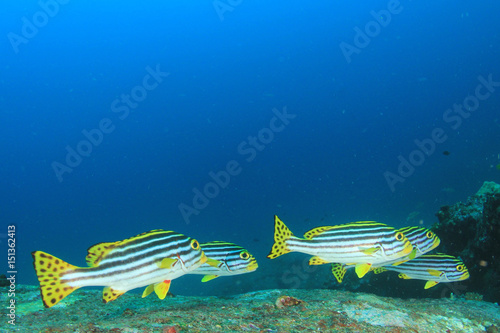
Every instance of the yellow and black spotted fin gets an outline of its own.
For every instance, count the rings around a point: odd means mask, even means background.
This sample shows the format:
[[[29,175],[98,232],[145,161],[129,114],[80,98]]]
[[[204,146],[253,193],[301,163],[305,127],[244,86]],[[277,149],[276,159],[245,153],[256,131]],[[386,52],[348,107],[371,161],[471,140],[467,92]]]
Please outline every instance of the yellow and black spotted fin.
[[[286,225],[276,216],[275,217],[274,240],[273,246],[267,258],[273,259],[284,254],[291,252],[288,248],[286,242],[289,238],[295,237]]]
[[[309,261],[309,265],[321,265],[331,263],[317,256],[312,256]]]
[[[398,277],[402,279],[413,279],[406,274],[402,273],[401,273],[397,275],[399,276]]]
[[[34,262],[33,263],[40,285],[41,296],[45,307],[50,308],[56,304],[75,290],[79,288],[76,287],[72,287],[65,283],[61,283],[61,278],[64,274],[66,272],[79,268],[49,254],[41,251],[34,251],[32,254]]]
[[[218,275],[206,275],[202,278],[201,282],[207,282],[214,279],[218,277]]]
[[[159,299],[163,300],[166,296],[170,287],[171,283],[171,280],[166,280],[162,282],[154,285],[154,290],[157,295]]]
[[[88,249],[88,253],[86,257],[86,261],[89,267],[97,267],[101,261],[112,249],[116,247],[116,245],[120,242],[102,242],[104,243],[99,243],[92,246]]]
[[[373,270],[374,274],[378,274],[388,271],[386,268],[382,267],[377,267],[379,268],[376,268]]]
[[[127,291],[124,291],[116,290],[108,286],[103,289],[103,302],[106,303],[110,302],[115,300],[126,292]]]
[[[332,265],[332,272],[338,282],[338,283],[342,283],[344,277],[347,270],[346,269],[344,265],[339,263],[335,263],[333,264]]]
[[[359,278],[361,278],[367,273],[370,271],[372,264],[368,263],[358,263],[360,264],[356,264],[355,271]]]
[[[334,228],[334,226],[323,226],[321,227],[317,227],[306,232],[303,237],[306,239],[310,239],[309,240],[318,235],[322,234],[324,231],[329,230]]]

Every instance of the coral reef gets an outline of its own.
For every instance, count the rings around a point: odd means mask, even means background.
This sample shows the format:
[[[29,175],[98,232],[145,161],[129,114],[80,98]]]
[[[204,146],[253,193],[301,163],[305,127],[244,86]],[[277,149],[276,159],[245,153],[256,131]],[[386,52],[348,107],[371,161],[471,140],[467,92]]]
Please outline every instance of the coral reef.
[[[493,182],[485,182],[478,192],[468,198],[466,202],[460,202],[450,206],[441,207],[440,211],[436,214],[440,221],[431,228],[441,238],[440,252],[460,256],[469,270],[470,280],[464,281],[465,291],[477,293],[483,295],[486,301],[500,302],[500,261],[498,261],[500,254],[500,185]]]

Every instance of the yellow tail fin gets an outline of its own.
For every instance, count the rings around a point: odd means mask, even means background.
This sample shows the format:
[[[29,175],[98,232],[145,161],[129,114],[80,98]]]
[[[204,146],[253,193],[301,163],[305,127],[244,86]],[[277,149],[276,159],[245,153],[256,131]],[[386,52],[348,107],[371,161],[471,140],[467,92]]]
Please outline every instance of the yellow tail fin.
[[[295,237],[286,225],[275,215],[274,241],[273,247],[272,247],[271,251],[267,257],[273,259],[284,254],[291,252],[288,248],[286,244],[286,240],[291,239],[289,238]]]
[[[47,253],[40,251],[34,251],[32,254],[34,262],[33,263],[40,285],[41,296],[45,307],[49,308],[52,307],[79,287],[72,287],[65,283],[61,283],[61,278],[64,273],[79,267],[77,267],[69,264]]]

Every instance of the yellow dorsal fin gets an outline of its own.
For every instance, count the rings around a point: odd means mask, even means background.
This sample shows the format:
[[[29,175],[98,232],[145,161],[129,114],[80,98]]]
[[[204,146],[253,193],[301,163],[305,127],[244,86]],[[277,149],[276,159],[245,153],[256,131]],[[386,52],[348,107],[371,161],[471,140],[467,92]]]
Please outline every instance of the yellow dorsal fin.
[[[441,276],[442,272],[438,270],[430,269],[427,270],[430,275],[437,277]]]
[[[412,278],[407,275],[403,273],[399,273],[401,274],[398,274],[398,277],[402,279],[410,279]]]
[[[378,247],[367,248],[363,248],[359,247],[358,249],[363,253],[366,255],[368,255],[373,256],[376,252],[380,250],[380,248]]]
[[[142,298],[146,297],[154,291],[154,284],[150,284],[152,285],[148,285],[145,289],[142,295]]]
[[[78,268],[81,269],[87,269],[77,267],[70,264],[47,253],[40,251],[34,251],[32,254],[34,267],[39,281],[42,299],[45,307],[49,308],[51,307],[80,287],[72,287],[62,281],[61,278],[63,274]]]
[[[115,243],[117,243],[117,245],[123,246],[131,242],[133,242],[143,238],[148,237],[153,234],[159,234],[172,233],[172,231],[166,231],[162,229],[157,229],[149,231],[148,231],[129,238]]]
[[[88,249],[88,253],[86,257],[86,261],[89,267],[94,267],[98,266],[102,259],[106,257],[107,255],[119,242],[106,242],[102,243],[99,243],[92,246]]]
[[[165,258],[158,262],[158,267],[161,268],[167,269],[171,269],[173,266],[179,259]]]
[[[359,263],[361,264],[357,264],[355,268],[356,273],[360,279],[361,278],[371,269],[372,264],[368,263]]]
[[[379,274],[384,272],[388,270],[387,269],[383,267],[377,267],[379,268],[374,268],[373,270],[374,274]]]
[[[116,300],[119,296],[123,295],[126,291],[124,291],[116,290],[108,286],[103,289],[103,302],[106,303],[110,302],[111,301]]]
[[[214,279],[218,277],[218,275],[206,275],[202,278],[201,282],[206,282]]]
[[[159,299],[163,300],[166,296],[170,287],[171,281],[172,280],[166,280],[162,282],[154,285],[154,290],[157,295]]]
[[[344,277],[346,272],[346,269],[344,265],[339,263],[335,263],[333,264],[332,265],[332,272],[338,282],[338,283],[342,283]]]
[[[428,289],[438,284],[440,282],[434,281],[427,281],[424,287],[424,289]]]
[[[353,225],[375,225],[386,226],[385,224],[374,221],[358,221],[356,222],[352,222],[344,224],[332,226],[327,226],[317,227],[310,230],[304,234],[304,238],[307,239],[311,239],[316,236],[319,235],[328,230],[337,229],[349,228]]]
[[[328,264],[329,262],[317,256],[313,256],[309,261],[309,265],[319,265]]]
[[[329,230],[335,228],[332,226],[324,226],[320,227],[317,227],[310,230],[304,234],[304,238],[309,240],[318,235],[322,234],[324,231]]]
[[[291,238],[295,237],[288,227],[275,215],[274,236],[274,243],[270,252],[267,257],[270,259],[273,259],[284,254],[291,252],[287,246],[286,241]]]

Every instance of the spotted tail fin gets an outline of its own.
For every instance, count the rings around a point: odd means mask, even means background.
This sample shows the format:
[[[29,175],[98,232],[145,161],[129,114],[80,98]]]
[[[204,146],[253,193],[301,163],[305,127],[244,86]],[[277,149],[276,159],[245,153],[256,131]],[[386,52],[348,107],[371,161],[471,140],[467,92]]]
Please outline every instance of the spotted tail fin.
[[[47,253],[40,251],[32,251],[33,263],[40,285],[41,296],[45,307],[49,308],[52,307],[79,287],[72,287],[65,283],[61,282],[61,278],[64,273],[79,268],[69,264]]]
[[[276,216],[275,217],[274,240],[273,246],[267,258],[273,259],[284,254],[291,252],[291,250],[287,246],[286,241],[291,238],[295,238],[295,237],[286,225]]]

